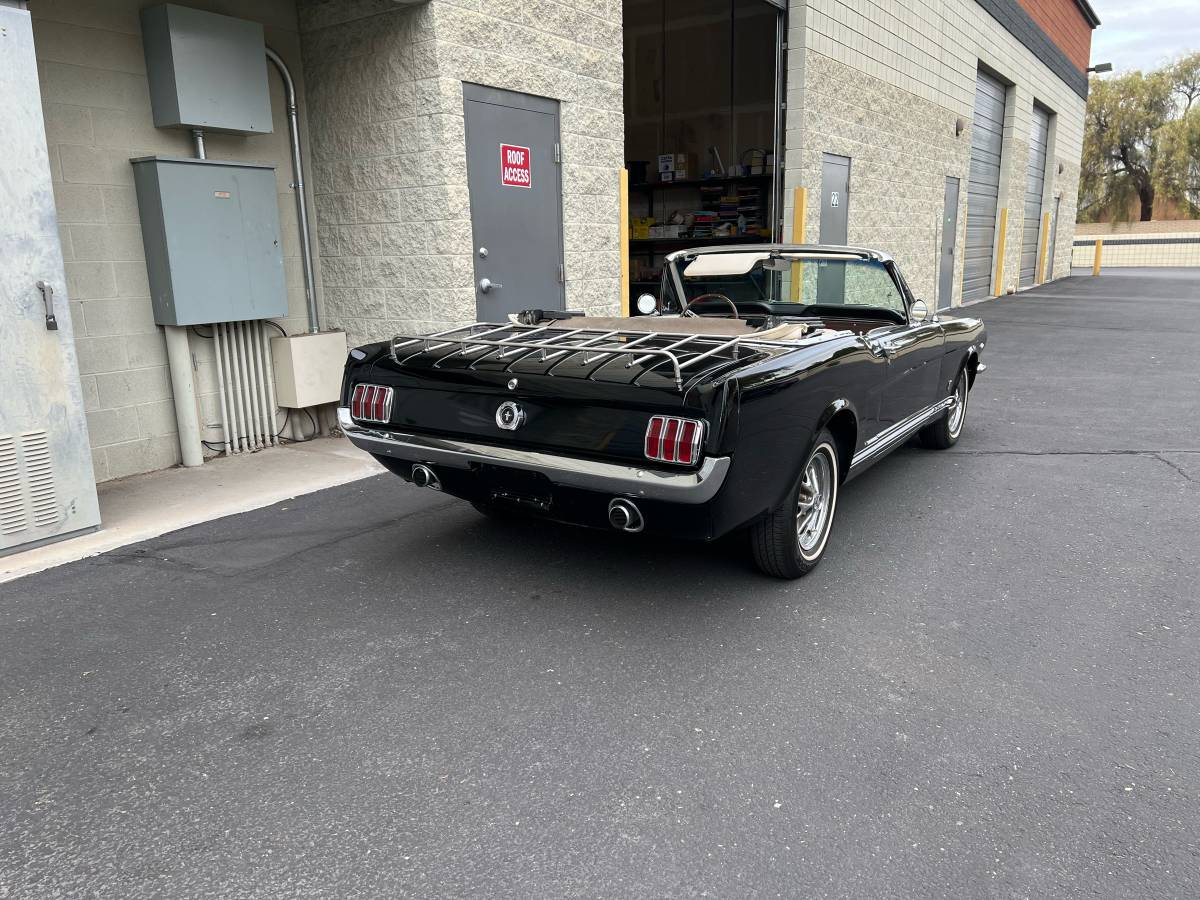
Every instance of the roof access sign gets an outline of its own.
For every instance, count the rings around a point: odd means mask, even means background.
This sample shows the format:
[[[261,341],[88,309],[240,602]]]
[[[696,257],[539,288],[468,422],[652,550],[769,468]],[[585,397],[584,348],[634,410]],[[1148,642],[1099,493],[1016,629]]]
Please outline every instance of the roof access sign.
[[[500,147],[501,157],[501,185],[530,189],[532,185],[530,154],[530,148],[502,143]]]

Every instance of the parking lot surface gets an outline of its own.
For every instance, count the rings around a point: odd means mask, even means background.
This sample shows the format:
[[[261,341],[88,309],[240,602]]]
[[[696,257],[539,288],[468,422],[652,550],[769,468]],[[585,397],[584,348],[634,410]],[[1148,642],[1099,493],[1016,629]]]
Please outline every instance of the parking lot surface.
[[[989,325],[988,370],[975,385],[963,440],[947,453],[905,447],[846,488],[826,559],[810,577],[787,584],[759,576],[740,541],[704,546],[483,519],[470,506],[383,476],[202,525],[0,587],[0,897],[410,896],[415,897],[1194,897],[1200,894],[1200,597],[1200,272],[1074,278],[970,308]]]

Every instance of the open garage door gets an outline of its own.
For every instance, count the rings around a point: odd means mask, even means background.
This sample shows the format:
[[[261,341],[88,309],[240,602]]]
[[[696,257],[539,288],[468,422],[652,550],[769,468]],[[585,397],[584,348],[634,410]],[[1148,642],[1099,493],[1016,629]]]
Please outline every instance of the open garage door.
[[[991,296],[991,285],[1004,124],[1006,87],[996,79],[981,71],[978,72],[972,134],[970,170],[968,184],[967,219],[962,299],[967,301]]]
[[[1024,216],[1020,264],[1020,288],[1032,286],[1036,283],[1038,250],[1048,145],[1049,113],[1035,105],[1033,112],[1026,189],[1024,203]]]
[[[763,243],[778,233],[782,128],[784,5],[778,0],[623,0],[625,155],[629,176],[629,240],[630,309],[640,293],[659,293],[664,257],[675,250],[712,244]]]

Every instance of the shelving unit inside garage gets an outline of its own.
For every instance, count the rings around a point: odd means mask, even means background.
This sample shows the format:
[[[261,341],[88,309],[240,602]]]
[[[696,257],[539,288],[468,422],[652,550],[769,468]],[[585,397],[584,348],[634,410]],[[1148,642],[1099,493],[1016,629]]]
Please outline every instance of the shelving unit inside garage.
[[[778,233],[778,160],[780,155],[783,7],[777,0],[624,0],[625,78],[625,153],[629,175],[629,240],[630,310],[638,294],[658,292],[664,255],[689,246],[767,242]]]

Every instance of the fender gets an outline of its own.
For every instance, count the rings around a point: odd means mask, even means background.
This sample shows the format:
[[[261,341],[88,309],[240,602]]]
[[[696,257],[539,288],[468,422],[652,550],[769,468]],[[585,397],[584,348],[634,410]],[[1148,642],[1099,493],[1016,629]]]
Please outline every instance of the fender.
[[[808,438],[803,451],[791,462],[789,479],[785,483],[781,492],[776,499],[776,503],[782,502],[791,492],[802,475],[805,465],[815,446],[820,433],[838,413],[848,410],[854,417],[857,429],[859,418],[855,405],[848,398],[840,397],[831,401],[825,406]],[[843,458],[839,458],[840,478],[845,481],[850,467]],[[851,458],[857,448],[851,446],[850,451]]]

